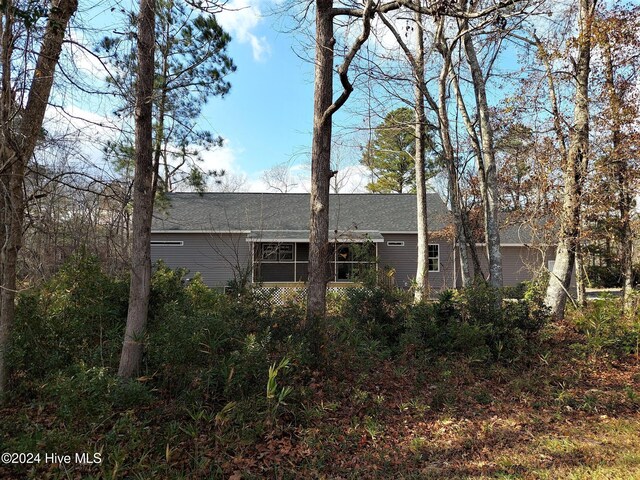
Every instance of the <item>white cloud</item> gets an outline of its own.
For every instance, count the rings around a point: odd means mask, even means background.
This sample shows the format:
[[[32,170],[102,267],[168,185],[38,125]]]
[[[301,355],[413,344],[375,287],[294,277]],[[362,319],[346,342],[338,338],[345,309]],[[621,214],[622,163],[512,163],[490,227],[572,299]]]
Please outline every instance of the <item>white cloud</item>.
[[[43,126],[56,141],[57,146],[67,152],[65,161],[69,166],[73,165],[81,169],[91,169],[95,175],[98,170],[108,175],[113,174],[104,160],[104,153],[103,148],[108,140],[115,141],[120,134],[119,126],[110,119],[101,115],[71,104],[64,107],[64,109],[51,107],[47,109]],[[55,162],[56,158],[51,156],[55,150],[45,150],[42,160],[46,162]]]
[[[225,6],[225,10],[217,15],[218,22],[231,34],[233,38],[241,43],[250,45],[252,49],[254,59],[261,62],[267,60],[271,53],[271,48],[266,37],[256,35],[254,31],[262,21],[262,13],[257,0],[230,0]]]
[[[370,182],[369,173],[366,167],[358,164],[344,167],[338,171],[336,180],[339,193],[366,193],[366,185]]]
[[[243,173],[236,164],[237,156],[241,151],[241,149],[234,147],[233,143],[227,139],[225,140],[224,146],[207,151],[202,151],[200,155],[203,161],[200,165],[204,170],[212,170],[229,172],[236,174],[241,174]]]

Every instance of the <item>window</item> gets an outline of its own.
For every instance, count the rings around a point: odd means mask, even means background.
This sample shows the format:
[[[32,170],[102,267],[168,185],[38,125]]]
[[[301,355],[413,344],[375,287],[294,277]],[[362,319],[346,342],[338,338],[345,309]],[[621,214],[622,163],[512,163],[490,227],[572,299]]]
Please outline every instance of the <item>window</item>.
[[[388,241],[387,244],[387,246],[392,247],[404,247],[405,244],[404,241]]]
[[[261,245],[261,254],[260,258],[264,261],[279,262],[293,261],[293,243],[287,243],[279,244],[275,243],[265,243]]]
[[[335,245],[334,258],[330,260],[332,263],[331,269],[334,280],[340,282],[353,282],[364,275],[373,268],[375,268],[375,245],[368,243],[361,244],[353,243],[341,244]],[[333,266],[332,260],[336,260]]]
[[[152,240],[150,243],[151,246],[183,246],[183,241],[172,241],[162,240],[164,241],[156,240]]]
[[[256,282],[307,282],[308,276],[309,244],[305,242],[292,242],[288,243],[266,242],[255,244],[254,249],[253,274],[252,279]],[[351,282],[356,281],[371,270],[376,268],[376,249],[373,243],[331,243],[327,258],[331,273],[330,281],[345,282]]]
[[[265,243],[256,243],[254,248],[253,281],[258,282],[300,282],[307,281],[308,273],[308,243],[296,243],[292,242],[284,243],[269,242]]]
[[[439,244],[429,244],[428,247],[428,270],[432,272],[439,272],[439,264],[440,266],[439,257]]]

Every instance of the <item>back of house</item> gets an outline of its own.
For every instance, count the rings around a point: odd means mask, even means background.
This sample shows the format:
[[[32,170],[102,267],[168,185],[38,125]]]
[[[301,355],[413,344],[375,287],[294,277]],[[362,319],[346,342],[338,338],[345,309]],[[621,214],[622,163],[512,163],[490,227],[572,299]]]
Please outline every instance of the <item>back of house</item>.
[[[172,268],[187,268],[191,274],[200,272],[207,286],[221,288],[233,282],[285,287],[305,285],[308,274],[310,200],[308,194],[251,193],[171,193],[157,203],[152,226],[151,243],[152,262],[161,259]],[[330,287],[356,285],[363,272],[374,269],[390,283],[403,288],[409,288],[415,277],[417,266],[417,233],[416,196],[411,194],[336,194],[330,196],[330,243],[327,255]],[[460,279],[452,218],[440,196],[433,193],[427,195],[429,242],[429,283],[434,291],[460,286]],[[530,278],[532,270],[545,262],[550,255],[528,247],[519,231],[517,235],[512,233],[502,245],[505,285],[512,285]],[[487,263],[481,244],[476,247],[481,267]]]

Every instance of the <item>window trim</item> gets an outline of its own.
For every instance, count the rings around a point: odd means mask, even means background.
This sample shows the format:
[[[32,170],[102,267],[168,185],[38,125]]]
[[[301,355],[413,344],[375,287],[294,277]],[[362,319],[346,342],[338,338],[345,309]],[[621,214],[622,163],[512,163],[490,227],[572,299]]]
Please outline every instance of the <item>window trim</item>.
[[[433,244],[429,243],[431,244],[428,244],[428,249],[433,246],[438,248],[437,249],[437,255],[434,257],[431,256],[428,251],[427,263],[428,268],[428,272],[432,272],[436,273],[440,272],[440,244],[437,243]],[[437,269],[433,269],[429,268],[429,264],[431,259],[435,259],[436,263]]]
[[[184,246],[184,241],[172,240],[151,240],[150,243],[151,246],[158,246],[162,247],[173,246]]]

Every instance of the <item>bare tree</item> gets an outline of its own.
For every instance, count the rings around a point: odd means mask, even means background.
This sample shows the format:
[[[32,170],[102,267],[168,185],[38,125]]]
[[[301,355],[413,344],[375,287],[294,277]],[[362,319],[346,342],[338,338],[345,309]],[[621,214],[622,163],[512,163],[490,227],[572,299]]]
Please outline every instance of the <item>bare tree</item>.
[[[545,298],[545,303],[556,318],[563,318],[571,278],[575,263],[577,244],[580,236],[581,198],[588,161],[589,149],[589,79],[591,56],[592,28],[597,0],[579,0],[577,47],[577,55],[571,62],[574,68],[575,92],[573,124],[569,136],[569,144],[563,166],[564,182],[560,220],[560,229],[555,261]]]
[[[282,162],[263,172],[261,176],[262,181],[267,185],[268,190],[281,193],[290,193],[298,184],[296,178],[291,174],[292,167],[291,162]]]
[[[0,233],[0,276],[2,288],[0,292],[0,401],[5,397],[8,371],[7,358],[11,329],[15,315],[16,271],[17,258],[22,244],[25,203],[23,183],[27,163],[32,156],[39,138],[53,83],[55,71],[61,51],[67,25],[78,7],[77,0],[54,0],[50,7],[42,41],[31,76],[30,85],[22,82],[29,76],[29,65],[24,63],[23,58],[16,62],[13,51],[18,42],[17,35],[27,25],[21,24],[27,14],[35,13],[23,9],[13,1],[4,1],[1,13],[1,39],[0,61],[2,68],[0,108],[0,165],[1,209],[3,229]],[[21,103],[19,96],[26,96],[26,105]],[[26,70],[17,72],[16,68]]]
[[[425,111],[425,97],[432,101],[425,83],[425,59],[424,28],[421,11],[417,9],[414,13],[415,54],[413,54],[396,29],[383,15],[381,19],[390,30],[403,50],[411,67],[414,87],[415,145],[414,163],[417,210],[418,249],[414,296],[414,301],[418,303],[429,296],[429,263],[428,244],[429,240],[428,223],[426,172],[426,149],[427,138],[426,131],[427,121]]]
[[[633,154],[631,144],[633,135],[629,126],[637,121],[638,108],[633,96],[633,78],[637,79],[637,57],[635,53],[639,40],[637,34],[638,22],[637,18],[638,8],[628,11],[613,11],[598,20],[596,38],[602,53],[604,76],[602,92],[606,106],[604,118],[609,130],[610,146],[607,162],[610,166],[615,180],[619,218],[617,232],[620,242],[620,264],[623,283],[623,300],[625,311],[630,313],[632,308],[633,279],[633,234],[631,226],[633,199],[632,179],[634,175],[632,161]],[[625,46],[634,46],[630,52]],[[632,70],[625,75],[624,68]]]
[[[212,189],[216,191],[225,192],[240,192],[245,191],[248,180],[246,174],[237,174],[225,172],[222,176],[216,179],[216,183],[213,185]]]
[[[478,175],[483,206],[486,248],[489,262],[490,284],[495,287],[502,287],[503,283],[502,264],[502,259],[500,247],[500,234],[497,172],[493,136],[493,128],[491,124],[491,115],[486,92],[486,74],[483,70],[477,57],[476,49],[473,38],[469,30],[469,23],[467,19],[458,19],[458,25],[462,34],[464,49],[471,73],[480,133],[481,147],[477,152]],[[475,130],[472,134],[471,124],[467,124],[470,136],[476,136]]]
[[[353,86],[348,78],[349,68],[359,50],[368,38],[371,30],[371,20],[375,15],[397,9],[402,6],[426,15],[440,16],[447,15],[453,18],[482,18],[520,3],[516,0],[495,3],[485,8],[466,9],[454,4],[437,2],[424,5],[410,2],[391,2],[377,5],[368,0],[362,8],[334,8],[332,0],[316,0],[316,28],[314,114],[314,123],[312,139],[312,152],[310,241],[309,276],[307,307],[307,321],[324,317],[326,306],[326,285],[328,277],[328,266],[326,261],[328,250],[328,212],[329,184],[332,174],[330,167],[332,120],[333,114],[344,105],[353,90]],[[333,68],[335,39],[333,32],[333,19],[342,15],[361,18],[362,30],[347,52],[342,63],[337,70],[343,90],[342,94],[334,101],[333,96]]]
[[[437,104],[431,106],[437,113],[443,160],[446,166],[447,172],[449,199],[453,216],[459,255],[461,274],[461,281],[463,288],[471,284],[471,279],[468,255],[469,247],[474,253],[474,245],[470,242],[465,225],[467,223],[463,209],[460,191],[460,185],[456,157],[451,137],[447,97],[448,87],[448,80],[451,75],[452,52],[458,40],[452,41],[450,46],[445,37],[445,17],[437,21],[435,38],[434,42],[437,49],[442,57],[443,61],[438,80],[438,99]]]

